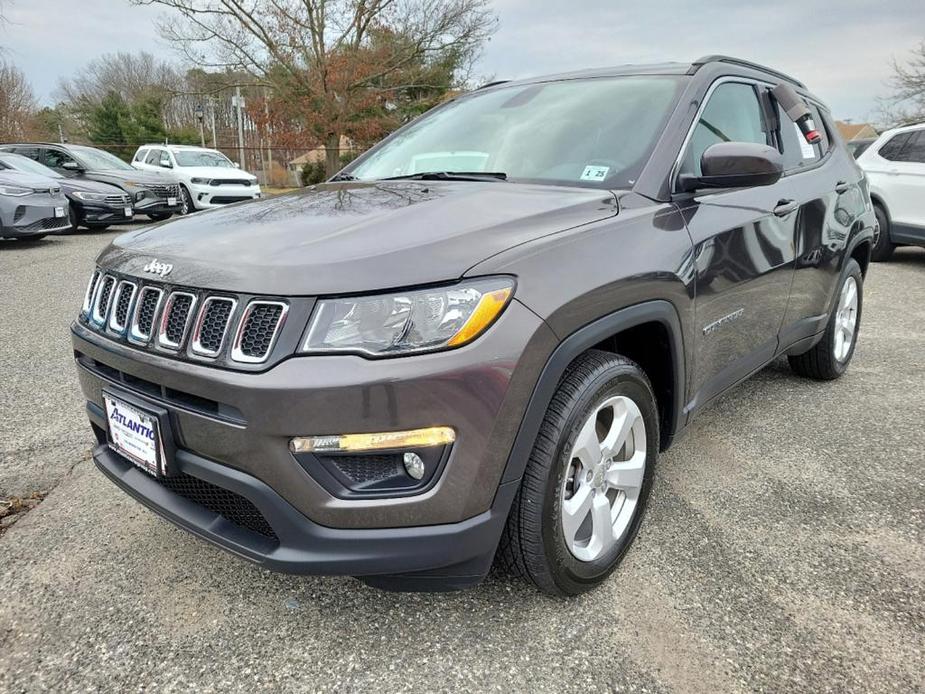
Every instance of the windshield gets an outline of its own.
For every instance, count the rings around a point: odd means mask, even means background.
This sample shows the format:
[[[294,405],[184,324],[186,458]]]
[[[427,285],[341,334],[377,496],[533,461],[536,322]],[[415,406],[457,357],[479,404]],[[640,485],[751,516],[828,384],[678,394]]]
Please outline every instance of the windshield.
[[[0,153],[0,168],[7,168],[23,172],[32,173],[55,179],[63,178],[62,175],[47,167],[27,157],[12,153]]]
[[[81,160],[84,166],[89,170],[135,170],[128,164],[117,157],[105,151],[88,147],[73,147],[72,150]]]
[[[642,169],[667,118],[681,86],[681,78],[670,76],[628,76],[620,77],[568,80],[496,89],[461,98],[421,118],[372,151],[348,171],[359,180],[371,180],[433,172],[505,172],[509,180],[609,188],[631,187]]]
[[[233,165],[229,159],[220,153],[216,152],[200,151],[175,151],[173,153],[178,166],[183,167],[214,167],[233,168]]]

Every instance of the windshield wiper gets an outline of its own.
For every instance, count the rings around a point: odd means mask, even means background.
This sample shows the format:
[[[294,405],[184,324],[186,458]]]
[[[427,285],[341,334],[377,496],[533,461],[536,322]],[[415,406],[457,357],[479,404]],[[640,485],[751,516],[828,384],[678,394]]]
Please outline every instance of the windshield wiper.
[[[379,180],[448,180],[471,181],[494,181],[498,180],[503,181],[507,181],[507,174],[503,172],[475,172],[453,171],[436,171],[434,172],[424,172],[412,174],[388,177]]]
[[[331,178],[330,182],[355,181],[360,180],[355,176],[348,173],[340,173]]]

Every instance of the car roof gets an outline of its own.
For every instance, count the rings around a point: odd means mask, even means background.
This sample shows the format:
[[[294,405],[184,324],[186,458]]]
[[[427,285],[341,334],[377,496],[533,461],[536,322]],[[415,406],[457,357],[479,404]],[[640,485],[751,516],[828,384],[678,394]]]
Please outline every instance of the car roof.
[[[138,146],[138,150],[153,148],[159,148],[168,149],[172,151],[193,151],[218,152],[218,150],[211,148],[207,148],[191,145],[175,144],[153,143]]]
[[[892,136],[897,134],[925,129],[925,121],[919,122],[906,124],[884,131],[881,135],[881,137],[886,136]]]

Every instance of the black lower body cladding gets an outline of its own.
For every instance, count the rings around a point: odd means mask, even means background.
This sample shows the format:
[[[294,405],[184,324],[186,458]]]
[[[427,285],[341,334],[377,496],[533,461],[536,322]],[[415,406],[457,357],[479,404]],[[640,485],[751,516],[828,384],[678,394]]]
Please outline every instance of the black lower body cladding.
[[[370,575],[424,573],[418,577],[425,587],[432,572],[461,586],[476,580],[488,569],[517,483],[501,484],[505,466],[540,371],[558,341],[539,317],[514,301],[491,331],[472,344],[453,351],[386,360],[369,360],[354,356],[292,357],[261,373],[242,373],[169,359],[110,341],[76,323],[71,329],[80,382],[100,445],[94,455],[97,464],[117,485],[168,519],[233,552],[271,568],[299,573]],[[291,437],[397,431],[434,426],[453,427],[456,438],[434,481],[419,493],[388,498],[338,497],[288,450]],[[170,435],[176,445],[174,471],[208,482],[227,503],[226,491],[241,496],[243,513],[254,507],[276,534],[276,541],[211,509],[203,496],[194,500],[152,477],[105,446],[107,424],[101,391],[125,392],[168,413]]]

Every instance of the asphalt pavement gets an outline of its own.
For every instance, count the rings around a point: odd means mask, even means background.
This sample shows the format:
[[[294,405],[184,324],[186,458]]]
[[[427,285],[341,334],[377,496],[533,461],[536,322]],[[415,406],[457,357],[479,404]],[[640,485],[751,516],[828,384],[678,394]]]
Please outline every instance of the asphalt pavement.
[[[602,588],[574,600],[549,599],[515,580],[494,574],[477,589],[451,594],[396,594],[377,591],[350,578],[285,577],[254,568],[176,529],[124,495],[102,476],[87,458],[92,441],[76,379],[68,337],[95,256],[114,231],[53,237],[36,243],[0,241],[0,498],[47,490],[49,496],[0,537],[0,691],[310,691],[905,692],[925,690],[925,296],[925,250],[901,249],[891,263],[872,266],[868,278],[859,344],[848,374],[835,383],[801,381],[782,359],[719,400],[659,462],[649,513],[626,561]]]

